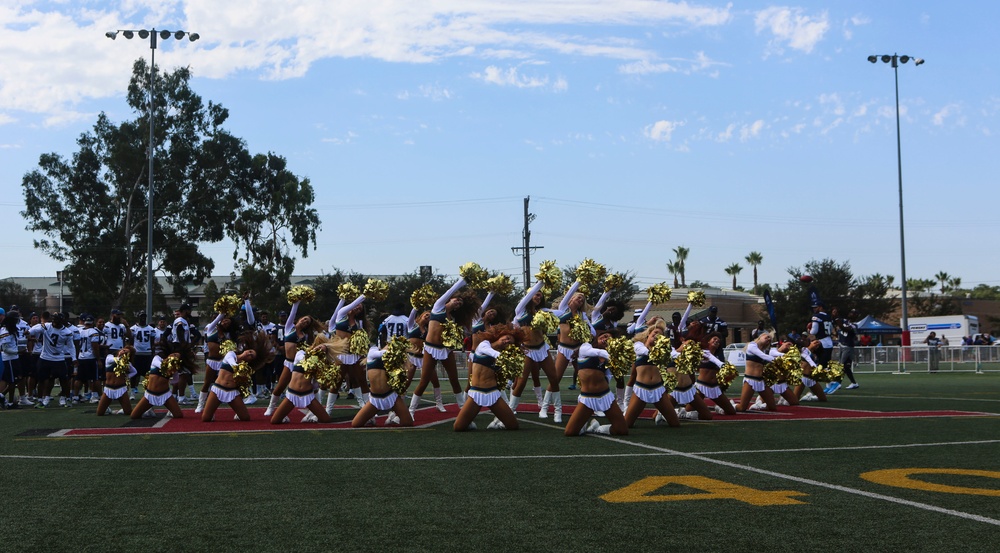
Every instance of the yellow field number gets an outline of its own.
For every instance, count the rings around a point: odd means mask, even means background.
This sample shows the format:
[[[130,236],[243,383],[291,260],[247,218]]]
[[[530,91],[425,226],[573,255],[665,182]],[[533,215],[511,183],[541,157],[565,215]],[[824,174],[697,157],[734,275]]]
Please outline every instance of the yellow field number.
[[[651,476],[638,481],[623,488],[602,495],[601,499],[611,503],[651,502],[706,500],[734,500],[757,506],[787,505],[804,504],[791,496],[805,496],[803,492],[787,490],[781,491],[763,491],[701,476]],[[659,489],[671,484],[679,485],[699,491],[703,493],[666,494],[655,494]]]
[[[1000,489],[980,488],[972,488],[933,483],[914,478],[914,476],[930,474],[943,475],[977,476],[987,478],[1000,479],[1000,472],[992,471],[965,469],[935,468],[904,468],[902,469],[886,469],[862,473],[859,477],[872,482],[889,486],[926,491],[956,494],[976,495],[1000,497]]]

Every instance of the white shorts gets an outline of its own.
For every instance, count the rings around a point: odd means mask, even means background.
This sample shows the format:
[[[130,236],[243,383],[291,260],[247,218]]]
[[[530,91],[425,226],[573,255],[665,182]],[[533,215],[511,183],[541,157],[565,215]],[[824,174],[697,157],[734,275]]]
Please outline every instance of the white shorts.
[[[646,385],[637,381],[633,388],[633,395],[648,404],[654,404],[659,401],[665,393],[665,389],[662,383],[649,387]]]
[[[347,353],[348,354],[339,354],[337,357],[342,365],[355,365],[360,361],[361,357],[360,355]]]
[[[468,397],[474,401],[478,405],[482,407],[490,407],[503,397],[498,388],[489,388],[487,389],[471,387],[468,393]]]
[[[128,385],[123,385],[120,387],[111,387],[105,386],[103,389],[104,393],[108,398],[112,400],[116,400],[122,397],[126,393],[128,389]]]
[[[596,412],[599,411],[603,412],[609,410],[616,400],[615,394],[609,389],[609,390],[600,395],[581,393],[578,398],[578,402]]]
[[[214,383],[211,388],[211,392],[217,396],[221,403],[230,403],[236,398],[241,396],[240,389],[226,389]]]
[[[304,394],[300,394],[290,389],[286,388],[285,397],[297,408],[307,408],[315,398],[315,392],[312,390]]]
[[[416,355],[411,353],[407,353],[408,357],[412,365],[417,369],[422,369],[422,355]]]
[[[671,394],[677,404],[681,405],[685,405],[692,402],[694,400],[696,391],[693,385],[691,385],[684,389],[674,389]]]
[[[572,349],[567,347],[560,344],[557,347],[557,352],[563,355],[567,360],[572,361],[576,356],[580,347],[578,346]]]
[[[547,342],[544,342],[536,348],[526,348],[525,353],[526,357],[536,362],[540,363],[549,357],[549,353],[550,347]]]
[[[385,411],[393,409],[393,408],[399,395],[394,390],[382,395],[371,393],[369,396],[369,401],[378,411]]]
[[[155,394],[148,391],[144,392],[144,397],[149,403],[151,405],[155,407],[159,407],[165,405],[168,400],[172,397],[172,393],[168,390],[159,394]]]
[[[771,386],[772,391],[776,394],[781,394],[785,392],[788,388],[788,382],[779,382]]]
[[[213,371],[218,372],[220,369],[223,362],[222,360],[218,360],[206,359],[206,364],[207,368]]]
[[[423,351],[430,354],[434,360],[442,361],[448,358],[451,354],[451,350],[447,348],[441,347],[432,346],[426,343],[425,343],[423,347]]]
[[[716,384],[712,385],[706,385],[696,381],[695,386],[700,393],[707,398],[711,399],[715,399],[722,395],[723,393],[722,389]]]
[[[756,377],[748,376],[744,375],[743,382],[748,385],[755,392],[760,393],[767,387],[762,377]]]

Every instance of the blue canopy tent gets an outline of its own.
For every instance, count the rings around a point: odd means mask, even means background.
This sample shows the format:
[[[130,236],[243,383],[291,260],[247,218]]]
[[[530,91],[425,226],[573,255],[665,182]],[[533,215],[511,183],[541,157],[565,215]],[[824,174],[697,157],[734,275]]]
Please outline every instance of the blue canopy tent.
[[[874,318],[870,315],[857,322],[857,332],[864,334],[901,334],[902,330],[900,327],[887,324]]]

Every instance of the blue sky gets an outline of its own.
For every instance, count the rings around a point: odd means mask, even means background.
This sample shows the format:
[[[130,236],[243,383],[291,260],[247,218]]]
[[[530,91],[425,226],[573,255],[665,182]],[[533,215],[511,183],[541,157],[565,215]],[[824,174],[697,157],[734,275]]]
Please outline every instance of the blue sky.
[[[753,273],[743,260],[750,251],[762,252],[761,282],[785,283],[787,268],[825,257],[850,262],[855,274],[900,274],[894,75],[889,64],[866,62],[868,54],[905,54],[926,59],[924,66],[901,65],[899,75],[908,276],[930,278],[940,270],[961,278],[963,287],[1000,284],[996,263],[1000,108],[995,22],[1000,20],[1000,4],[989,2],[669,2],[642,0],[404,1],[329,2],[314,0],[32,2],[14,0],[0,6],[0,204],[8,215],[1,277],[52,275],[61,265],[34,250],[22,218],[21,180],[44,152],[72,155],[78,135],[91,128],[101,110],[117,121],[132,117],[123,98],[134,59],[149,56],[148,41],[104,38],[109,29],[152,28],[199,32],[200,41],[161,41],[155,60],[162,69],[191,66],[195,91],[231,111],[227,127],[256,153],[271,151],[287,157],[291,171],[313,182],[322,224],[317,248],[297,264],[297,274],[350,270],[377,275],[409,272],[424,264],[450,274],[468,260],[518,276],[522,262],[509,249],[521,245],[523,197],[531,196],[534,263],[553,258],[562,266],[589,256],[617,270],[632,270],[643,285],[672,279],[665,267],[677,245],[690,248],[686,277],[728,287],[727,265],[741,263],[740,285],[750,286]],[[206,245],[219,273],[230,272],[231,244]]]

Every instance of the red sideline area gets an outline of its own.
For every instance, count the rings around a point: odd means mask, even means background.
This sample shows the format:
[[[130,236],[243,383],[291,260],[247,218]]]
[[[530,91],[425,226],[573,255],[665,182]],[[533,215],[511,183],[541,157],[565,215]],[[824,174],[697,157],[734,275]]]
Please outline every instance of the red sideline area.
[[[347,418],[355,412],[355,407],[337,407],[345,414],[335,413],[335,422],[330,424],[302,423],[303,412],[295,409],[290,416],[293,422],[274,426],[264,417],[262,408],[250,408],[251,421],[234,421],[232,410],[221,408],[217,411],[214,422],[205,423],[191,410],[184,410],[184,419],[162,418],[165,411],[159,410],[159,419],[151,426],[152,419],[137,421],[126,420],[121,427],[101,428],[64,429],[48,435],[53,437],[76,436],[206,433],[227,433],[243,431],[267,431],[338,430],[351,429],[351,419]],[[782,407],[776,412],[761,411],[742,413],[732,416],[715,415],[712,422],[763,420],[807,420],[976,416],[993,415],[989,413],[944,410],[932,411],[903,411],[887,412],[841,409],[828,407],[800,406]],[[432,426],[454,418],[458,411],[456,405],[447,405],[447,412],[440,412],[434,407],[421,408],[416,413],[415,428]],[[536,404],[519,405],[519,415],[529,414],[534,418],[539,409]],[[653,418],[655,410],[647,409],[642,414],[643,418]],[[384,428],[385,417],[380,416],[376,418],[378,428]],[[564,418],[568,418],[574,406],[564,406]],[[385,428],[399,429],[398,425]]]

